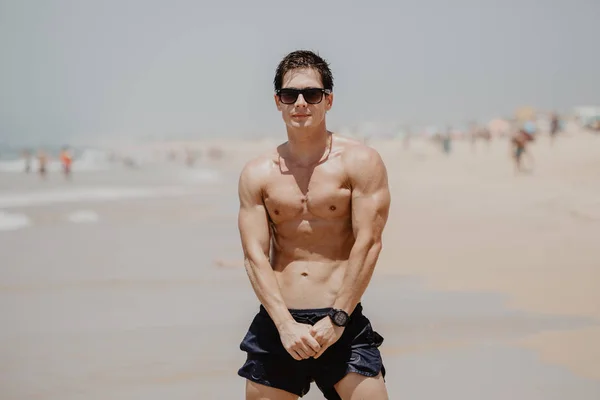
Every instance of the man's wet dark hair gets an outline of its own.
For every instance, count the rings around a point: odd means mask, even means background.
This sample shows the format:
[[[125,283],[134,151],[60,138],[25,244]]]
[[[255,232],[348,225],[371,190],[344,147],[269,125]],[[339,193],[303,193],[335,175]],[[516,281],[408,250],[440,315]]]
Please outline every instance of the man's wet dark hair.
[[[278,65],[273,83],[276,91],[282,88],[283,78],[288,71],[296,69],[307,68],[313,69],[320,74],[324,89],[333,90],[333,77],[328,62],[314,52],[306,50],[299,50],[290,53],[284,57]]]

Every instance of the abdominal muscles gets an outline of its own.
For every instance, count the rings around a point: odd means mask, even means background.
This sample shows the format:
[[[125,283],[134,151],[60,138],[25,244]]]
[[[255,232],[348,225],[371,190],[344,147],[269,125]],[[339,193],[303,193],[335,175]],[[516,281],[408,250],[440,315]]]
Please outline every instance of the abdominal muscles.
[[[332,307],[342,284],[350,251],[354,242],[354,236],[348,220],[344,218],[337,220],[299,220],[280,223],[273,226],[273,238],[271,260],[284,300],[288,308],[299,309]]]

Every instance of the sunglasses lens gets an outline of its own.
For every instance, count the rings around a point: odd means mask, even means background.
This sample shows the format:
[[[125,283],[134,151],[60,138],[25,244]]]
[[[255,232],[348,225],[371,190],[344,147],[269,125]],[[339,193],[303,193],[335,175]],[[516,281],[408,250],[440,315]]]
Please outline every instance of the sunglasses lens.
[[[294,104],[297,100],[301,93],[306,102],[310,104],[317,104],[321,102],[323,97],[323,90],[318,88],[311,88],[307,89],[281,89],[279,92],[279,98],[282,104]]]
[[[299,94],[297,91],[293,90],[285,89],[281,89],[279,93],[279,97],[281,102],[285,104],[291,104],[295,103],[297,99]]]
[[[316,104],[320,103],[322,99],[323,93],[320,89],[308,89],[302,92],[303,96],[306,102],[310,104]]]

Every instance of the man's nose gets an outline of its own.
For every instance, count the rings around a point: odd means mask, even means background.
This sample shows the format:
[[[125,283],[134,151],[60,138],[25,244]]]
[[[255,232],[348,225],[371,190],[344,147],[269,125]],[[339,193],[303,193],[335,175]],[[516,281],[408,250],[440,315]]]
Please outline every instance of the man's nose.
[[[304,98],[302,94],[299,94],[297,99],[295,103],[295,106],[298,107],[306,107],[307,105],[307,103]]]

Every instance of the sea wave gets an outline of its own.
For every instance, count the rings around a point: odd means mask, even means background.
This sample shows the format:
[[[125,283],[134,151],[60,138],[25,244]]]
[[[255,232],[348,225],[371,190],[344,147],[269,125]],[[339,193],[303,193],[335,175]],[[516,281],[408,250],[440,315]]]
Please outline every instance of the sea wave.
[[[29,226],[31,223],[30,219],[24,214],[10,213],[0,211],[0,231],[10,231],[15,230]]]
[[[137,188],[127,187],[92,187],[54,190],[46,190],[18,193],[6,193],[0,194],[0,208],[23,207],[36,206],[60,203],[73,203],[95,201],[113,201],[122,199],[177,196],[193,193],[198,189],[187,187],[155,187],[147,188],[141,187]]]
[[[110,155],[107,151],[92,149],[85,149],[73,160],[73,169],[79,172],[82,171],[100,171],[109,169],[115,164],[110,162]],[[11,160],[0,161],[0,171],[5,172],[21,172],[25,170],[26,163],[24,158]],[[60,161],[51,159],[46,166],[49,171],[60,171],[62,168]],[[37,170],[39,166],[39,163],[36,157],[32,157],[30,165],[33,170]]]

